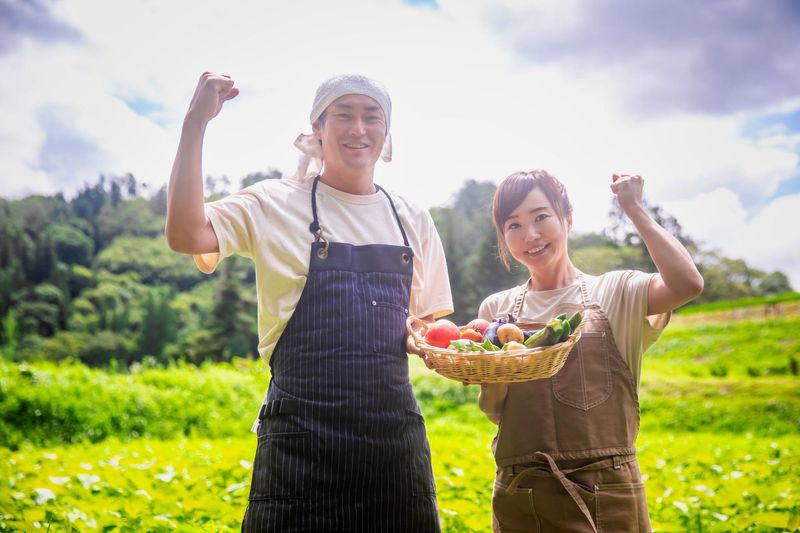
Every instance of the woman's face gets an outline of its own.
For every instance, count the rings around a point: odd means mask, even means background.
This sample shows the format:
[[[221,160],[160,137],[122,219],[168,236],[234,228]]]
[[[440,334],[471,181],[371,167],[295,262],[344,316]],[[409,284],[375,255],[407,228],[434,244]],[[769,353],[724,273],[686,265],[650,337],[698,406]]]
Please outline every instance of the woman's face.
[[[513,257],[531,271],[555,268],[567,259],[567,241],[571,222],[569,218],[563,224],[543,192],[538,187],[531,190],[503,224],[503,233],[506,245]]]

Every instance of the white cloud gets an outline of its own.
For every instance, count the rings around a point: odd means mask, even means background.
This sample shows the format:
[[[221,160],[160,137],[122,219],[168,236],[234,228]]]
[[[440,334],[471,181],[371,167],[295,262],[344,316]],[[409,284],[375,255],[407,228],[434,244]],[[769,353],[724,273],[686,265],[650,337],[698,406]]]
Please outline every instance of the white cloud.
[[[551,2],[499,3],[489,13],[488,18],[497,30],[498,36],[526,61],[554,63],[577,72],[619,70],[619,89],[627,95],[627,106],[651,115],[676,110],[721,114],[762,108],[782,99],[794,98],[800,89],[800,78],[792,67],[800,57],[800,44],[795,37],[800,29],[800,18],[794,0],[775,0],[766,5],[756,2],[732,2],[725,0],[707,0],[701,3],[663,2],[628,2],[624,0],[582,0],[569,3],[567,8],[557,8]]]
[[[767,271],[780,270],[788,275],[794,289],[800,288],[800,200],[800,194],[788,195],[775,199],[751,217],[737,194],[726,188],[719,188],[690,199],[665,204],[664,208],[678,219],[687,233],[707,246],[718,249],[726,256],[744,259],[750,266]]]
[[[755,140],[741,133],[756,113],[714,117],[687,114],[644,117],[628,114],[615,69],[578,74],[555,63],[531,63],[511,53],[486,20],[488,3],[481,0],[440,0],[438,10],[411,7],[399,1],[275,2],[244,1],[231,4],[183,0],[171,2],[63,0],[53,5],[54,15],[82,34],[81,44],[44,45],[29,42],[0,58],[0,75],[15,82],[0,85],[0,196],[75,191],[41,170],[41,148],[48,138],[41,115],[55,109],[70,133],[85,142],[86,158],[80,153],[61,158],[62,176],[75,175],[74,187],[105,174],[129,172],[156,187],[166,183],[179,136],[181,121],[201,71],[209,70],[232,75],[242,93],[210,124],[205,143],[204,172],[216,176],[227,175],[235,184],[248,173],[274,167],[290,173],[299,155],[290,144],[299,132],[309,130],[307,118],[315,88],[325,77],[344,72],[360,72],[377,78],[389,87],[394,103],[393,132],[395,161],[378,167],[378,181],[427,207],[444,204],[467,178],[497,181],[519,169],[546,168],[566,182],[575,206],[577,231],[598,231],[606,225],[611,196],[608,186],[612,172],[637,172],[647,177],[646,194],[652,203],[678,205],[725,187],[736,198],[747,198],[742,217],[768,212],[764,207],[781,182],[794,175],[798,164],[796,134],[778,130]],[[570,28],[582,7],[580,2],[540,2],[544,21],[552,27]],[[149,102],[156,108],[141,117],[124,100]],[[798,109],[799,103],[774,103],[786,113]],[[80,165],[96,160],[94,173]],[[679,212],[674,215],[694,234]]]

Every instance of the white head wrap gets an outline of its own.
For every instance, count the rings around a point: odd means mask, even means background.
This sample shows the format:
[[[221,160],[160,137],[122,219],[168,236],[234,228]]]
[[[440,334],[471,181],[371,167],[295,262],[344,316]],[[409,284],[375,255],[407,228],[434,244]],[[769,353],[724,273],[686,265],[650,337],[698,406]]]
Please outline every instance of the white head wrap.
[[[381,84],[364,76],[358,75],[344,75],[334,77],[322,83],[316,93],[310,117],[311,125],[320,117],[330,104],[340,97],[351,94],[365,95],[375,100],[384,112],[386,124],[386,136],[381,155],[382,159],[386,162],[390,162],[392,158],[392,147],[390,131],[391,117],[391,100],[387,91]],[[302,153],[299,159],[297,172],[293,178],[300,181],[304,181],[319,174],[322,169],[322,150],[318,139],[312,134],[300,134],[294,142],[294,146],[298,148]]]

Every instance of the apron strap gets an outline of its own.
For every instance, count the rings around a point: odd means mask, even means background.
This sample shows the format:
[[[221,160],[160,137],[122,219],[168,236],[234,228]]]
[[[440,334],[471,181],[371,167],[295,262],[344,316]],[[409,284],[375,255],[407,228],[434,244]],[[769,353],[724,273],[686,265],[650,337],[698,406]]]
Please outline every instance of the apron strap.
[[[405,231],[391,197],[383,188],[376,184],[375,185],[376,189],[380,191],[387,197],[401,233],[406,247],[410,247]]]
[[[311,204],[313,220],[309,226],[309,230],[315,237],[316,242],[322,240],[328,242],[322,235],[322,231],[319,222],[317,210],[316,195],[317,186],[322,176],[318,175],[314,179],[311,192]],[[375,184],[376,189],[384,194],[387,198],[396,220],[406,247],[410,247],[406,233],[391,197],[383,188]]]
[[[588,308],[590,305],[590,301],[588,293],[588,290],[583,273],[580,271],[578,271],[577,276],[580,286],[581,296],[584,309]]]
[[[512,312],[512,316],[515,323],[519,320],[524,302],[524,300],[528,290],[528,286],[530,282],[530,278],[523,286],[517,296],[515,302]]]
[[[317,210],[316,199],[316,195],[317,185],[319,181],[321,176],[317,175],[314,179],[312,186],[311,195],[311,203],[313,220],[309,226],[309,231],[315,235],[317,241],[319,241],[321,236],[321,231],[318,219]]]

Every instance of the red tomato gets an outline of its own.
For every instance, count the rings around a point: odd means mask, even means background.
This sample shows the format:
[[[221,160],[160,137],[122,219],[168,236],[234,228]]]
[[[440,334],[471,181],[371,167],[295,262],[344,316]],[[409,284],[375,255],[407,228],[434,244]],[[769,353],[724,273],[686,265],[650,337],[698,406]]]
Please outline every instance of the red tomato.
[[[435,322],[428,330],[425,335],[425,341],[430,345],[443,348],[447,348],[452,340],[460,339],[460,332],[458,327],[453,322],[444,319],[440,319]]]
[[[478,331],[482,335],[484,334],[487,327],[489,326],[490,322],[484,319],[476,318],[469,322],[465,327],[471,329]]]
[[[462,329],[460,337],[462,339],[466,339],[474,341],[480,343],[483,339],[483,335],[478,331],[474,329],[470,328]]]

